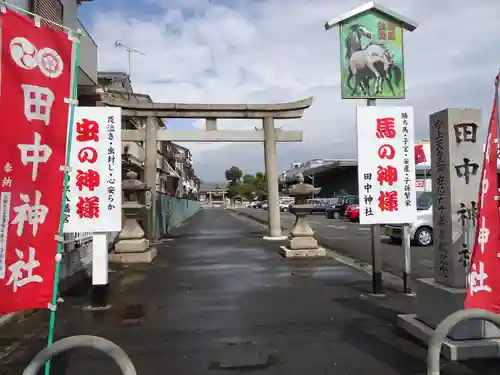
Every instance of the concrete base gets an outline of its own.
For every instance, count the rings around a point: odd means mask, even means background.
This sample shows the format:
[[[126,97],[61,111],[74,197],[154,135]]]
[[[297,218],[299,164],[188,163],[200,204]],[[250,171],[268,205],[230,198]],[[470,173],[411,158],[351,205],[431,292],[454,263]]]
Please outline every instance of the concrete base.
[[[284,246],[280,246],[280,254],[286,258],[307,258],[322,257],[326,257],[326,251],[324,248],[308,249],[294,249],[294,250],[287,248]]]
[[[496,358],[500,356],[500,340],[496,339],[462,340],[454,340],[447,338],[444,342],[442,348],[442,353],[443,357],[450,361],[461,361],[476,358]],[[426,345],[435,330],[418,319],[416,314],[398,315],[398,326],[406,331]]]
[[[157,252],[156,248],[152,248],[144,252],[128,253],[111,253],[108,258],[110,263],[130,264],[139,263],[150,263],[157,257]]]
[[[414,311],[420,321],[432,328],[434,328],[443,320],[453,312],[463,309],[466,290],[451,287],[438,283],[432,278],[416,279],[415,287],[418,292],[414,302]],[[457,341],[464,340],[479,340],[485,338],[500,338],[500,330],[490,323],[478,320],[469,320],[457,324],[448,335],[450,339]]]
[[[287,239],[289,237],[285,236],[278,236],[274,237],[270,236],[265,236],[264,235],[263,240],[274,241],[283,241]]]
[[[149,246],[149,241],[144,238],[139,239],[127,239],[121,240],[115,244],[114,249],[115,247],[115,252],[120,253],[136,253],[143,252],[147,250]]]
[[[452,313],[464,308],[465,289],[454,288],[438,283],[433,278],[417,279],[416,284],[417,295],[414,301],[414,310],[417,314],[398,315],[398,326],[426,344],[439,323]],[[443,356],[451,361],[455,361],[476,358],[488,358],[500,356],[500,332],[493,324],[479,320],[470,320],[461,322],[454,327],[443,344],[442,351]]]
[[[286,247],[291,250],[305,250],[309,249],[314,250],[319,248],[318,243],[318,242],[314,237],[310,236],[305,236],[297,237],[293,236],[286,242]]]

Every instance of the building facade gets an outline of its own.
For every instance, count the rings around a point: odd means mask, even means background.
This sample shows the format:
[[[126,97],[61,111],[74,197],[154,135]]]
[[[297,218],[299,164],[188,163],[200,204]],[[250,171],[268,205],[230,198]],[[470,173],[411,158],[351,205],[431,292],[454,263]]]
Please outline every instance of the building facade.
[[[185,197],[191,193],[190,197],[196,194],[199,183],[193,169],[192,156],[189,149],[172,142],[157,142],[157,179],[156,188],[158,192],[179,197]],[[98,72],[98,85],[97,96],[108,95],[114,98],[135,103],[153,103],[152,98],[148,95],[134,92],[131,80],[127,73],[120,72]],[[145,150],[143,141],[136,142],[122,142],[122,166],[124,175],[130,170],[136,171],[142,180],[144,173]],[[123,117],[122,122],[122,128],[126,130],[137,130],[146,127],[146,118],[137,118]],[[164,129],[168,126],[163,119],[157,118],[158,129]]]

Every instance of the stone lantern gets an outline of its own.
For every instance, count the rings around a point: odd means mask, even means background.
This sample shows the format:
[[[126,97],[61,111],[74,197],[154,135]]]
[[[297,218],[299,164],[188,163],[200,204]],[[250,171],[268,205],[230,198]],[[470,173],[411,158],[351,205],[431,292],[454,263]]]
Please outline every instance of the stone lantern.
[[[314,232],[308,223],[306,216],[312,212],[312,205],[307,203],[307,199],[311,198],[314,194],[320,193],[321,188],[316,188],[309,184],[304,183],[304,177],[302,173],[297,174],[298,183],[293,186],[289,191],[289,195],[296,199],[290,210],[296,217],[295,224],[285,245],[281,247],[281,254],[286,257],[322,257],[326,256],[326,250],[318,246],[318,242],[314,236]]]
[[[118,237],[118,241],[115,245],[113,253],[109,255],[109,261],[117,263],[149,263],[155,258],[157,253],[156,249],[151,247],[149,242],[145,237],[145,233],[139,222],[144,209],[151,205],[151,194],[150,189],[146,187],[144,183],[137,179],[138,175],[135,171],[130,171],[126,173],[126,178],[122,183],[122,188],[124,196],[124,201],[122,205],[125,218],[125,223],[123,228]],[[143,201],[147,204],[139,203]]]

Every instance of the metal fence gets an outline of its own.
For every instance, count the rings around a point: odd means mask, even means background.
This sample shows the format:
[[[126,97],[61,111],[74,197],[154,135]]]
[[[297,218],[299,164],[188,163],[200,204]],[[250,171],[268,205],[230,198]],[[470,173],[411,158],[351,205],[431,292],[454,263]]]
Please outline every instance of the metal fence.
[[[173,197],[163,193],[159,192],[157,193],[156,216],[156,220],[155,237],[161,237],[169,233],[169,230],[178,226],[184,222],[187,219],[196,213],[201,207],[200,202],[183,198]]]
[[[92,232],[81,232],[79,233],[68,233],[64,234],[64,246],[61,267],[60,280],[63,282],[78,272],[84,269],[91,264],[92,256]]]
[[[80,232],[78,233],[70,233],[64,234],[64,243],[63,256],[61,262],[61,267],[60,278],[62,289],[73,285],[73,280],[71,277],[82,272],[91,277],[91,269],[93,245],[91,232]],[[8,314],[6,315],[0,315],[0,326],[10,320],[16,314]],[[108,243],[112,243],[119,232],[108,233]]]

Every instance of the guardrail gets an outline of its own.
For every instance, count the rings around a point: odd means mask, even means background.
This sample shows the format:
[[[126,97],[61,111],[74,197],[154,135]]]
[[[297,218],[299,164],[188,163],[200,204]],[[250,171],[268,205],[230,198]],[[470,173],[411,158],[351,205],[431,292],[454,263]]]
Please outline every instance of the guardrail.
[[[95,349],[107,355],[113,359],[119,367],[124,375],[138,375],[135,368],[129,357],[122,348],[110,341],[96,336],[82,335],[68,337],[55,342],[53,344],[39,352],[26,368],[23,372],[23,375],[35,375],[39,374],[41,369],[45,364],[48,361],[60,353],[76,348],[90,348]]]
[[[460,310],[451,314],[438,325],[435,330],[429,341],[427,356],[427,375],[440,375],[440,357],[442,344],[452,329],[459,323],[463,321],[475,319],[484,320],[496,325],[496,326],[500,328],[500,315],[487,311],[479,309],[469,309],[465,310]]]

